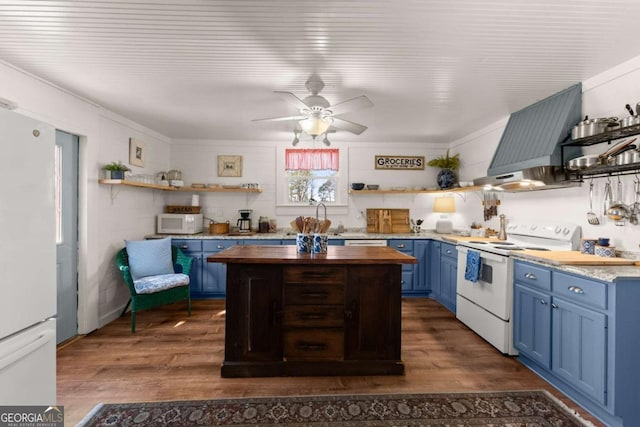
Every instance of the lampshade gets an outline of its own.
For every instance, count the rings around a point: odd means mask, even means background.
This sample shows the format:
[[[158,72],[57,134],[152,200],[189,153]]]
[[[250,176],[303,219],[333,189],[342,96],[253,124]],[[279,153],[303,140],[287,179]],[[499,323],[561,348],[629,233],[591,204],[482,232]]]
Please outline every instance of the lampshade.
[[[313,137],[313,138],[326,132],[331,125],[331,118],[327,117],[322,117],[320,112],[314,112],[310,114],[308,118],[303,120],[299,121],[299,123],[304,132]]]
[[[433,206],[433,212],[442,213],[451,213],[455,212],[455,201],[454,197],[450,196],[439,197],[435,198]]]

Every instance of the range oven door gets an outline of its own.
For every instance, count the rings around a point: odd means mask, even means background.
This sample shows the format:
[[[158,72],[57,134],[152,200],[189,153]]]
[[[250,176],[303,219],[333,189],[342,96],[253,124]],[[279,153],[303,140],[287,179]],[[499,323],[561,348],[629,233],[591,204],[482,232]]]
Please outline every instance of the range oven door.
[[[480,251],[481,264],[478,282],[472,282],[465,279],[465,272],[467,253],[470,249],[466,247],[458,245],[457,278],[457,294],[470,301],[504,321],[510,321],[512,310],[512,275],[509,257],[486,252]]]

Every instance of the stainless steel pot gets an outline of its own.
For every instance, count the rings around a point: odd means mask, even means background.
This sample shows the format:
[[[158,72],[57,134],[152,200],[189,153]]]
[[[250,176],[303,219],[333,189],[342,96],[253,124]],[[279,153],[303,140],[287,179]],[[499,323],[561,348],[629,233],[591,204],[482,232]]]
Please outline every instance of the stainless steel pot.
[[[635,125],[640,124],[640,115],[634,115],[625,118],[620,121],[620,127],[623,128]]]
[[[620,153],[615,156],[615,165],[624,165],[636,163],[640,162],[640,152],[636,149],[630,149]]]
[[[617,117],[611,117],[605,118],[586,119],[572,128],[571,137],[575,140],[599,134],[619,126],[618,119]]]
[[[571,171],[588,169],[589,168],[596,166],[600,164],[600,159],[598,155],[586,155],[570,160],[566,164],[566,168]]]

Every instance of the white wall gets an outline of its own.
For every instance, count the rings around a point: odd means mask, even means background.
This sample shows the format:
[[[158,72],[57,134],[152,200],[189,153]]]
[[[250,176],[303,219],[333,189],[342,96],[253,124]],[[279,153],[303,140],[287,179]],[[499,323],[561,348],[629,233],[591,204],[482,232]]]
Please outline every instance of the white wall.
[[[109,186],[98,186],[99,171],[102,165],[115,160],[128,161],[128,137],[135,137],[146,141],[149,153],[148,165],[145,169],[135,168],[137,173],[165,168],[169,162],[168,139],[152,131],[114,114],[89,101],[70,93],[5,63],[0,62],[0,96],[19,104],[16,112],[47,122],[59,129],[80,136],[79,207],[79,333],[87,333],[112,320],[126,302],[127,291],[116,269],[114,260],[116,250],[122,247],[124,238],[141,238],[146,234],[154,231],[154,217],[164,204],[163,193],[124,189],[111,193]],[[37,213],[29,213],[37,221]],[[27,174],[29,165],[25,163],[24,167]]]
[[[217,221],[229,221],[233,226],[239,217],[237,209],[252,209],[253,227],[257,228],[257,222],[260,215],[276,219],[279,228],[288,228],[291,221],[298,215],[315,215],[315,207],[306,206],[293,208],[277,206],[277,178],[283,171],[282,161],[284,148],[291,147],[290,141],[279,143],[263,141],[248,141],[178,140],[171,146],[171,167],[180,170],[185,184],[200,183],[237,184],[256,182],[260,184],[263,193],[200,193],[200,201],[204,215]],[[334,136],[331,147],[346,151],[347,165],[341,165],[342,178],[348,184],[352,182],[376,183],[384,187],[436,187],[435,179],[438,169],[426,166],[423,171],[401,171],[375,170],[374,155],[392,155],[396,154],[422,156],[428,160],[437,155],[443,154],[444,148],[435,144],[421,143],[395,143],[382,145],[378,143],[351,143],[347,146]],[[347,228],[366,228],[366,218],[361,214],[368,208],[409,208],[413,217],[427,219],[433,216],[430,212],[433,196],[424,194],[406,195],[376,195],[355,193],[347,196],[340,207],[328,207],[328,217],[336,227],[340,222]],[[243,173],[241,178],[217,177],[217,155],[241,155],[243,160]],[[171,193],[168,197],[171,204],[191,204],[191,193]],[[297,148],[312,148],[313,144],[310,140],[303,139]]]
[[[622,227],[615,225],[601,216],[601,225],[590,225],[586,220],[586,213],[589,209],[589,186],[588,181],[580,187],[564,189],[537,191],[525,193],[504,193],[499,211],[509,218],[522,220],[527,219],[559,220],[579,224],[582,228],[583,237],[609,237],[618,249],[627,251],[638,252],[640,227],[628,224]],[[583,114],[592,117],[627,116],[624,106],[627,102],[634,106],[640,99],[640,56],[583,82]],[[508,119],[506,117],[492,125],[451,143],[452,151],[460,153],[462,168],[460,174],[463,179],[472,179],[485,175]],[[459,203],[455,226],[461,227],[475,221],[483,222],[480,198],[468,194],[466,203]],[[593,180],[595,187],[595,201],[594,208],[599,214],[602,209],[602,197],[606,178],[597,178]],[[628,203],[633,201],[633,187],[634,175],[627,175],[620,178],[623,185],[624,200]],[[585,154],[605,152],[610,146],[604,143],[585,148]],[[484,225],[498,228],[498,221],[495,217]],[[612,178],[614,193],[617,185],[617,178]]]

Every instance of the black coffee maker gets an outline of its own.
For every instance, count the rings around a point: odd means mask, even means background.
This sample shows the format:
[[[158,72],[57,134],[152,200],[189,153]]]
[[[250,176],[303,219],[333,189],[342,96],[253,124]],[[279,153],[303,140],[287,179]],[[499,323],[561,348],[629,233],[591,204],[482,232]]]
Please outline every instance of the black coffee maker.
[[[237,225],[239,233],[240,232],[250,232],[251,230],[251,219],[250,217],[252,210],[246,209],[241,209],[243,210],[239,210],[239,212],[241,216],[242,217],[237,220]]]

